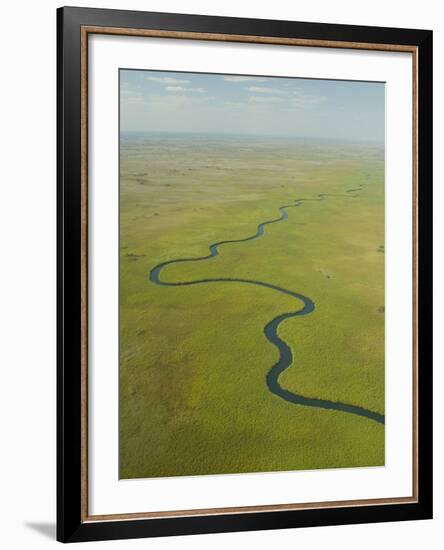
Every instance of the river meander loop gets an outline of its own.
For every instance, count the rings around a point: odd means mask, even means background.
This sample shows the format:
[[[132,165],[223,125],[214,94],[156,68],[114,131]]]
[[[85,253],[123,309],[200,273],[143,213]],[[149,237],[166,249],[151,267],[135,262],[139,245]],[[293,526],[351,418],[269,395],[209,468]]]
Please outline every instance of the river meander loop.
[[[308,297],[273,284],[249,279],[233,278],[207,278],[189,281],[167,282],[161,280],[161,271],[168,265],[187,262],[198,262],[210,259],[219,254],[218,247],[228,244],[247,242],[265,235],[265,226],[284,221],[288,219],[287,207],[299,207],[306,201],[323,201],[327,197],[356,198],[360,195],[353,194],[362,190],[363,186],[358,187],[347,191],[343,194],[318,194],[316,198],[308,199],[296,199],[292,204],[281,206],[279,210],[280,214],[278,218],[266,221],[259,224],[254,235],[241,239],[220,241],[209,245],[210,254],[200,257],[172,259],[159,264],[150,270],[150,280],[157,285],[166,286],[186,286],[210,283],[227,283],[246,284],[260,286],[295,298],[303,307],[292,312],[281,314],[270,321],[264,328],[264,333],[267,340],[279,350],[279,360],[266,375],[266,383],[270,392],[290,403],[305,406],[338,411],[361,416],[385,425],[385,416],[365,408],[340,402],[308,397],[284,389],[279,383],[280,376],[293,362],[293,357],[291,349],[286,342],[281,339],[278,334],[279,325],[286,320],[291,318],[311,314],[315,309],[315,302]]]

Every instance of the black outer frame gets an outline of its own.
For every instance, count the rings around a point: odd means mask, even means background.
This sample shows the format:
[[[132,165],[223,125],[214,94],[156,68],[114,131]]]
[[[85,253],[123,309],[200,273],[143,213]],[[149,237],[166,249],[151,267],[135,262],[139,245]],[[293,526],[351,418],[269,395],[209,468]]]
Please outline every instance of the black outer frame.
[[[57,9],[57,216],[58,329],[57,335],[57,541],[69,542],[286,528],[424,519],[432,519],[432,198],[432,31],[238,18],[83,8],[65,7]],[[81,381],[80,377],[81,283],[80,197],[81,187],[80,29],[82,25],[213,33],[418,46],[418,370],[418,424],[419,490],[417,503],[373,505],[289,511],[235,513],[216,515],[90,522],[81,522]]]

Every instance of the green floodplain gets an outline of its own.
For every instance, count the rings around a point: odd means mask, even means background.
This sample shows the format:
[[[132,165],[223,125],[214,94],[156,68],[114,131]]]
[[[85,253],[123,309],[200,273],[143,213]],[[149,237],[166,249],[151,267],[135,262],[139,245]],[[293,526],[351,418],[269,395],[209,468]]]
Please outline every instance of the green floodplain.
[[[271,392],[266,383],[267,372],[279,361],[280,351],[265,338],[264,327],[277,316],[303,308],[296,298],[261,286],[231,282],[205,282],[186,286],[162,286],[150,280],[151,269],[168,260],[207,256],[212,243],[254,236],[260,223],[280,217],[279,207],[326,193],[324,200],[303,201],[298,207],[287,207],[288,219],[265,226],[265,235],[248,241],[219,245],[218,255],[202,261],[172,263],[161,269],[160,280],[169,283],[229,278],[260,281],[309,297],[316,307],[310,314],[284,320],[277,329],[278,337],[291,348],[292,364],[277,379],[283,390],[310,398],[345,403],[384,415],[384,155],[382,146],[277,138],[122,134],[120,160],[120,478],[131,478],[374,466],[384,465],[384,424],[356,414],[291,403]]]

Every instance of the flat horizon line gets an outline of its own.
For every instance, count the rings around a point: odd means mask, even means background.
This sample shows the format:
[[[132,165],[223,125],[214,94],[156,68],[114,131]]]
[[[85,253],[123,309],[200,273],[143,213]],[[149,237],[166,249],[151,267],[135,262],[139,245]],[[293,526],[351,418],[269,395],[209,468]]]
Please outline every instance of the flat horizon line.
[[[302,140],[314,140],[334,142],[342,142],[354,144],[365,144],[384,145],[386,140],[365,139],[352,139],[317,136],[278,134],[237,133],[231,132],[206,132],[179,130],[172,131],[162,130],[120,130],[120,135],[127,134],[165,135],[203,136],[226,137],[253,138],[287,139]]]

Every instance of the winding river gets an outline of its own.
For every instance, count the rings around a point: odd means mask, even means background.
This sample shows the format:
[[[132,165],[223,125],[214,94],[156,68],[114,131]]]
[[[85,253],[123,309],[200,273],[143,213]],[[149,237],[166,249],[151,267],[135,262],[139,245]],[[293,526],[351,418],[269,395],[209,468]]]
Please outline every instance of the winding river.
[[[210,283],[230,283],[254,285],[264,287],[295,298],[303,307],[292,312],[281,314],[270,321],[264,328],[264,333],[267,340],[279,350],[279,360],[266,375],[266,383],[270,392],[290,403],[305,406],[339,411],[360,416],[384,424],[386,419],[383,415],[359,406],[340,402],[308,397],[284,389],[279,383],[280,376],[293,362],[293,357],[291,349],[278,335],[278,328],[281,323],[288,319],[309,314],[315,310],[315,302],[308,297],[273,284],[255,280],[238,278],[206,278],[189,281],[171,282],[166,282],[161,279],[161,272],[166,266],[179,263],[205,261],[218,255],[220,246],[228,244],[247,242],[265,235],[265,226],[288,220],[287,208],[300,207],[304,202],[313,201],[323,201],[326,197],[359,198],[358,192],[362,190],[363,184],[356,188],[347,190],[344,194],[318,194],[316,198],[306,199],[297,199],[291,204],[279,207],[280,217],[263,222],[258,225],[255,234],[242,239],[218,241],[209,246],[209,254],[199,257],[172,259],[159,264],[150,270],[150,279],[153,283],[163,286],[186,286]]]

